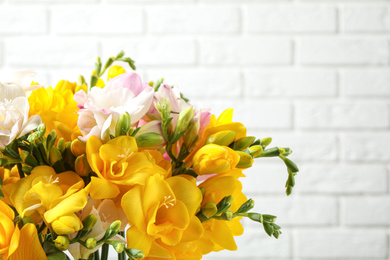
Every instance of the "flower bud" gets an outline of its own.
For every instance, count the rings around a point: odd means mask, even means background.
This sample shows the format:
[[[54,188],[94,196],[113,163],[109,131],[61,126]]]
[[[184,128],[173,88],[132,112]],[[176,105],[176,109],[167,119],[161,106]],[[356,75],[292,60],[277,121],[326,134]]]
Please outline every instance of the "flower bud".
[[[235,151],[240,157],[239,163],[238,163],[236,167],[239,168],[247,168],[251,167],[254,161],[253,157],[249,154],[245,152],[239,151]]]
[[[119,241],[112,241],[110,244],[113,246],[117,253],[119,253],[119,254],[123,252],[125,248],[125,246],[123,242]]]
[[[162,98],[159,102],[155,102],[155,106],[159,113],[161,114],[162,120],[166,120],[169,116],[171,112],[171,106],[170,101],[166,98]]]
[[[116,124],[115,131],[115,136],[117,137],[123,135],[127,135],[127,133],[129,130],[131,126],[131,120],[130,116],[128,112],[126,112],[120,116]]]
[[[58,237],[54,240],[55,246],[56,248],[62,251],[64,251],[68,249],[69,245],[69,238],[66,236],[56,236]]]
[[[230,221],[233,217],[233,212],[230,210],[228,210],[221,214],[222,219]]]
[[[256,138],[252,136],[247,136],[249,137],[244,137],[237,140],[234,143],[233,149],[236,150],[244,150],[248,147],[254,142]]]
[[[217,214],[222,213],[220,212],[225,212],[230,207],[232,202],[233,202],[233,198],[234,199],[232,195],[231,195],[224,197],[217,205],[218,210]]]
[[[53,165],[57,162],[61,160],[62,158],[61,152],[55,147],[52,147],[49,154],[50,163]]]
[[[125,251],[128,256],[131,260],[131,258],[141,259],[145,257],[145,256],[141,250],[130,248],[125,248]]]
[[[68,215],[62,216],[52,222],[52,227],[55,233],[59,234],[60,235],[65,235],[74,233],[78,231],[83,227],[82,223],[78,217],[74,214],[70,214],[72,215]]]
[[[194,118],[190,123],[187,130],[184,135],[183,138],[184,143],[190,152],[192,150],[199,138],[198,131],[199,133],[200,123],[200,122],[198,118]]]
[[[255,203],[254,200],[250,199],[248,200],[240,206],[240,207],[237,211],[237,213],[245,213],[249,211],[249,210],[253,208]]]
[[[228,130],[224,130],[226,131],[220,131],[214,134],[213,134],[207,139],[206,144],[212,143],[224,146],[228,146],[232,143],[233,143],[236,138],[236,132]]]
[[[85,241],[85,246],[89,249],[93,249],[95,248],[97,244],[97,240],[95,238],[91,237],[89,238]]]
[[[261,214],[257,213],[248,213],[248,216],[251,220],[262,223],[263,222],[263,218]]]
[[[211,202],[207,203],[203,206],[202,206],[201,210],[202,214],[208,218],[213,217],[218,211],[218,209],[215,203]]]
[[[62,137],[58,139],[57,143],[57,147],[58,149],[61,153],[64,152],[66,144],[65,146],[65,139]]]
[[[72,141],[71,146],[71,150],[74,156],[77,157],[83,154],[86,154],[86,143],[79,140],[80,139],[76,139]]]
[[[253,156],[251,157],[257,158],[263,151],[263,149],[261,145],[254,145],[248,148],[250,153]]]
[[[189,124],[193,118],[195,114],[195,109],[191,106],[188,107],[180,112],[178,117],[175,133],[179,133],[184,131],[188,128]]]
[[[76,93],[81,90],[82,90],[87,93],[87,85],[85,84],[81,84],[83,85],[77,85],[75,89],[75,93]]]
[[[111,224],[108,229],[107,229],[103,238],[106,240],[107,240],[115,236],[119,231],[121,226],[121,221],[119,220],[117,220],[112,223]]]
[[[92,229],[94,227],[97,222],[98,219],[96,215],[88,215],[87,218],[86,216],[82,222],[83,226],[83,229],[87,229],[85,230]]]
[[[160,134],[156,133],[148,132],[150,133],[145,133],[135,137],[137,144],[137,145],[140,149],[148,147],[152,147],[157,145],[161,143],[163,141],[163,137]]]
[[[272,138],[270,137],[265,138],[261,139],[261,146],[262,144],[265,148],[266,147],[272,142]]]
[[[88,176],[89,173],[93,171],[92,170],[89,165],[88,161],[85,154],[82,155],[76,158],[75,163],[75,169],[76,173],[83,177]]]
[[[21,150],[20,152],[20,156],[24,163],[31,166],[35,167],[38,166],[38,163],[36,159],[28,152],[24,150]]]
[[[126,70],[122,67],[118,65],[115,65],[113,66],[108,70],[107,81],[121,74],[126,73]]]

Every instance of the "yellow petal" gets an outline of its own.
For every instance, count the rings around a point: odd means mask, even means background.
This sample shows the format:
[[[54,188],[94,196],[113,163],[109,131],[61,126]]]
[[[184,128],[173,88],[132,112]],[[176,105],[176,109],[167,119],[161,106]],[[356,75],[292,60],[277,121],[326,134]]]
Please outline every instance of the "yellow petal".
[[[1,200],[0,201],[0,212],[1,212],[6,215],[9,219],[13,220],[15,215],[13,210],[5,203]]]
[[[133,226],[128,229],[126,234],[127,238],[127,247],[130,248],[135,248],[140,250],[145,254],[143,255],[148,256],[149,253],[154,239],[146,234],[146,233],[139,231],[135,226],[134,228]]]
[[[20,231],[20,236],[24,239],[20,239],[18,248],[12,255],[9,260],[34,260],[38,259],[42,260],[47,259],[47,257],[39,241],[37,231],[33,224],[29,223],[22,227]]]
[[[97,199],[106,199],[113,198],[117,197],[120,192],[119,188],[116,185],[109,182],[104,179],[103,179],[96,177],[91,177],[90,190],[90,194],[92,198]]]
[[[121,147],[123,150],[128,151],[134,152],[138,151],[138,147],[135,138],[130,136],[120,136],[118,137],[113,139],[106,143],[116,146]]]
[[[99,158],[92,158],[92,155],[100,153],[99,152],[99,150],[102,145],[102,143],[99,139],[99,138],[95,136],[92,136],[88,139],[86,147],[87,158],[90,165],[93,171],[98,172],[102,171],[101,170],[101,167],[103,163],[101,159]]]
[[[159,175],[152,175],[154,176],[149,177],[147,181],[146,182],[144,194],[145,194],[143,204],[144,209],[147,211],[151,208],[157,203],[159,202],[163,203],[167,200],[171,200],[175,201],[176,199],[174,194],[172,190],[168,184],[163,178],[163,176]]]
[[[203,226],[198,217],[194,216],[193,216],[190,221],[190,223],[187,228],[183,233],[183,236],[181,242],[188,242],[193,241],[199,238],[204,234],[204,230]]]
[[[81,221],[75,214],[72,214],[68,215],[64,215],[53,221],[51,226],[56,234],[60,235],[65,235],[72,234],[80,230],[83,226]]]
[[[229,108],[225,110],[224,110],[219,117],[218,116],[217,123],[218,125],[223,124],[231,123],[233,118],[233,108]]]
[[[141,230],[145,230],[146,229],[145,220],[145,214],[142,207],[143,202],[142,199],[142,187],[140,186],[136,186],[128,191],[122,198],[121,203],[121,205],[129,221],[129,224]]]

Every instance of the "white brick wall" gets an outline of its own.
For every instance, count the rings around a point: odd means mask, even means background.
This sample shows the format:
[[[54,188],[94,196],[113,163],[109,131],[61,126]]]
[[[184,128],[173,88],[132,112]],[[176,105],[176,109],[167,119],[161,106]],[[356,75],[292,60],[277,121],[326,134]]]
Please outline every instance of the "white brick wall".
[[[86,77],[98,54],[104,59],[123,49],[136,60],[140,74],[147,80],[164,77],[168,83],[178,85],[197,107],[210,107],[217,114],[227,107],[235,106],[235,119],[246,124],[250,134],[260,137],[272,136],[276,146],[291,146],[294,151],[293,157],[299,164],[301,171],[296,178],[296,187],[291,197],[284,196],[285,168],[276,160],[264,159],[246,172],[247,178],[243,180],[246,193],[257,201],[256,210],[277,215],[284,231],[279,240],[269,238],[257,224],[245,220],[246,234],[236,239],[240,249],[236,252],[222,252],[210,255],[206,259],[276,259],[280,260],[363,259],[390,260],[390,208],[390,0],[0,0],[0,68],[30,68],[39,72],[39,81],[44,84],[52,84],[64,77],[75,81],[81,71]]]

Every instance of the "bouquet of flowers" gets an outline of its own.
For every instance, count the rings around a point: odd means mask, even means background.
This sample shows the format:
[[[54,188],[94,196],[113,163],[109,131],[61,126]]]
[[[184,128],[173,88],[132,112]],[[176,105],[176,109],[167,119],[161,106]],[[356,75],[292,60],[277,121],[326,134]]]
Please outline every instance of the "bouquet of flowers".
[[[255,202],[243,194],[240,178],[244,177],[243,170],[252,166],[254,158],[279,157],[287,167],[288,177],[286,184],[286,194],[291,194],[298,167],[287,157],[292,151],[288,148],[269,148],[272,138],[258,139],[247,135],[245,125],[232,121],[233,109],[227,109],[218,117],[203,109],[196,110],[177,88],[163,83],[163,79],[145,84],[135,72],[126,72],[124,68],[113,63],[118,61],[127,63],[135,71],[134,61],[121,52],[116,56],[110,57],[104,65],[97,59],[89,84],[82,75],[77,84],[62,79],[55,87],[45,87],[30,81],[26,84],[29,75],[19,76],[11,82],[1,82],[0,91],[0,259],[69,259],[69,254],[75,259],[107,259],[110,247],[118,253],[118,259],[201,259],[203,255],[216,251],[237,249],[234,237],[243,234],[242,218],[248,218],[261,224],[268,235],[278,238],[281,233],[273,215],[250,212]],[[107,73],[107,83],[100,77]]]

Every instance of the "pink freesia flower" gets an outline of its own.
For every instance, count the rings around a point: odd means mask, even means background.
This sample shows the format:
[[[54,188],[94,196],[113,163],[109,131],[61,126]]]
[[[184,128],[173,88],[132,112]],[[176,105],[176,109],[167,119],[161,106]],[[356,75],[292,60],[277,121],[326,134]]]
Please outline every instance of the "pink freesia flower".
[[[128,112],[131,118],[131,123],[136,124],[148,111],[152,105],[154,90],[146,83],[142,83],[141,78],[135,73],[124,73],[110,80],[104,88],[95,87],[86,94],[82,89],[73,96],[80,109],[79,114],[78,125],[83,135],[79,140],[87,141],[89,137],[93,135],[98,137],[102,140],[109,140],[109,135],[115,135],[115,125],[121,114]]]

